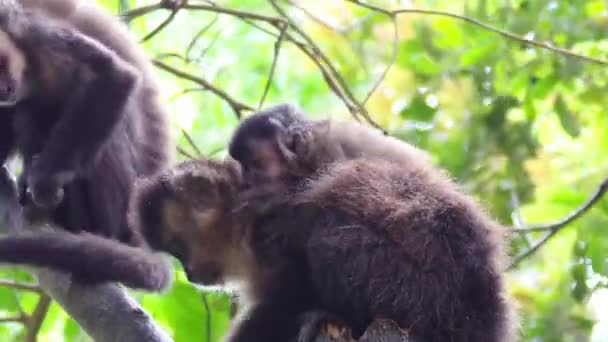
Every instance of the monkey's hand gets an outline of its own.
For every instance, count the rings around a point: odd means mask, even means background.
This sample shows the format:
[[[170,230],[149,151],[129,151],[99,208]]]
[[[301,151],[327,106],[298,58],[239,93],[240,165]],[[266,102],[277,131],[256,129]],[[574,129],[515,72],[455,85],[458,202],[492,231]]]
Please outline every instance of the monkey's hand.
[[[319,335],[325,335],[333,340],[342,341],[354,341],[348,328],[345,322],[337,316],[328,312],[321,310],[311,310],[299,316],[300,326],[297,342],[313,342],[317,340]]]
[[[32,163],[30,171],[26,174],[27,191],[30,193],[33,203],[37,206],[44,209],[52,209],[59,205],[63,199],[64,194],[63,187],[74,179],[74,172],[70,171],[55,171],[50,168],[45,166],[39,159],[35,158]]]

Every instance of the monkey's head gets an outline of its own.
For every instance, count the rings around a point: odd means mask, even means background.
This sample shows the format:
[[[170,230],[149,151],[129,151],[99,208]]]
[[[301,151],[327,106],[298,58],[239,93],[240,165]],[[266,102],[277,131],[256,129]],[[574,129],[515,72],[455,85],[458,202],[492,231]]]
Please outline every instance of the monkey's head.
[[[0,30],[0,107],[14,106],[18,101],[22,99],[26,92],[25,85],[26,57],[23,52],[5,31]]]
[[[142,236],[152,249],[166,252],[176,257],[182,264],[190,281],[204,285],[218,285],[239,274],[231,274],[241,268],[243,248],[240,243],[243,238],[237,218],[231,215],[240,182],[240,170],[237,162],[231,161],[215,161],[202,159],[184,162],[161,175],[137,182],[131,204],[129,218],[131,227]]]
[[[319,157],[328,155],[328,151],[320,151],[319,148],[324,145],[319,143],[329,127],[327,121],[313,121],[306,118],[296,107],[286,104],[281,104],[256,113],[241,122],[233,136],[229,146],[229,154],[242,165],[245,180],[255,183],[274,181],[289,181],[290,179],[303,177],[316,170],[320,163]]]
[[[19,18],[23,16],[20,6],[19,6],[11,0],[0,0],[0,107],[14,106],[20,100],[25,97],[27,90],[26,73],[27,61],[27,57],[25,53],[14,38],[17,33],[22,29],[22,23]]]

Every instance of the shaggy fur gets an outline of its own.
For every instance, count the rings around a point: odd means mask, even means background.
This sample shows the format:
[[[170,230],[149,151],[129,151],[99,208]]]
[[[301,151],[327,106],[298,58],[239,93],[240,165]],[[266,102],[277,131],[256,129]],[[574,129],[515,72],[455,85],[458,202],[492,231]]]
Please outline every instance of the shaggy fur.
[[[4,160],[12,154],[20,154],[24,161],[24,171],[20,180],[21,193],[25,203],[51,209],[53,222],[72,232],[84,231],[137,245],[126,222],[126,214],[133,183],[138,176],[150,176],[169,166],[172,151],[166,114],[158,99],[158,87],[151,74],[151,63],[123,25],[115,18],[90,1],[66,0],[0,0],[0,115],[3,119],[0,125],[0,159]],[[13,262],[49,265],[48,255],[53,251],[59,264],[67,264],[61,258],[74,259],[74,239],[65,239],[65,250],[61,245],[65,235],[59,235],[49,251],[44,244],[39,249],[27,247],[28,255],[16,248],[12,257],[6,249],[5,258]],[[148,274],[150,285],[159,284],[168,274]],[[90,267],[88,261],[72,264],[74,274],[86,274],[77,267]],[[27,242],[20,236],[19,246],[35,246],[35,241]],[[96,250],[112,253],[111,248],[100,248]],[[100,256],[94,260],[111,260]],[[1,243],[9,246],[10,239]],[[158,270],[169,271],[159,265]],[[53,239],[46,236],[39,240]]]
[[[322,308],[345,319],[361,334],[373,318],[390,318],[424,341],[510,341],[515,339],[515,312],[504,292],[503,270],[505,265],[504,248],[505,229],[485,215],[483,210],[441,171],[431,165],[429,156],[423,151],[357,123],[338,123],[325,120],[312,122],[292,106],[281,105],[251,116],[240,125],[230,145],[230,154],[241,163],[252,189],[263,183],[276,184],[289,194],[288,211],[281,207],[277,213],[290,213],[274,223],[276,231],[288,232],[288,237],[300,236],[295,246],[303,246],[312,280]]]

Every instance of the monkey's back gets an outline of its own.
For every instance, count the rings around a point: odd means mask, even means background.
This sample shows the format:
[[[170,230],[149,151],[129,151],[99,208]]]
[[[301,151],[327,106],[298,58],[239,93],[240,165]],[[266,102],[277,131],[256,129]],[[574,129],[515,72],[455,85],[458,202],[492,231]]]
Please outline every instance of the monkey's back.
[[[406,167],[386,160],[369,158],[334,163],[314,176],[294,200],[308,217],[295,218],[291,221],[304,220],[312,227],[306,248],[314,284],[325,307],[347,318],[360,330],[374,317],[390,317],[424,341],[493,342],[512,341],[514,312],[505,298],[502,275],[503,257],[503,228],[487,217],[481,208],[440,172],[424,165]]]

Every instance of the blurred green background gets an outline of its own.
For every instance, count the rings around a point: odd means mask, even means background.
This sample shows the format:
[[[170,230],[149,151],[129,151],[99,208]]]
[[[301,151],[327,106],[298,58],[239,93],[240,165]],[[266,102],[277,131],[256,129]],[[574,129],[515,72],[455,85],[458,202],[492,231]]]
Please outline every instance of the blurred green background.
[[[278,1],[281,12],[266,0],[188,1],[189,7],[175,11],[155,7],[155,0],[98,0],[112,13],[143,13],[133,9],[151,9],[129,21],[132,32],[154,59],[188,74],[183,77],[156,68],[181,151],[180,159],[197,154],[194,144],[205,155],[224,157],[226,142],[238,121],[237,114],[247,115],[246,107],[257,108],[265,95],[265,105],[287,102],[296,103],[313,116],[350,118],[364,107],[371,118],[391,134],[426,149],[503,224],[516,227],[557,221],[585,202],[608,174],[607,64],[608,54],[608,13],[606,0],[551,1],[545,0],[413,0],[407,1],[369,0],[368,4],[391,10],[402,8],[444,11],[472,18],[523,38],[560,47],[596,60],[591,61],[540,48],[495,33],[461,19],[439,15],[405,13],[393,16],[342,0],[300,0]],[[508,272],[510,290],[520,303],[522,341],[608,341],[608,199],[597,202],[589,212],[554,235],[548,242]],[[154,319],[178,341],[219,341],[229,323],[230,297],[218,291],[200,290],[187,283],[182,272],[178,272],[173,289],[163,296],[132,292]],[[39,341],[84,341],[89,340],[59,306],[52,303],[37,334]],[[32,312],[38,301],[37,293],[0,286],[0,322]],[[537,243],[546,232],[514,233],[511,238],[512,255],[521,255]],[[23,341],[28,333],[20,322],[1,322],[0,341]],[[26,282],[34,281],[27,274],[14,268],[2,268],[0,278]],[[286,14],[292,24],[281,34],[281,26]]]

